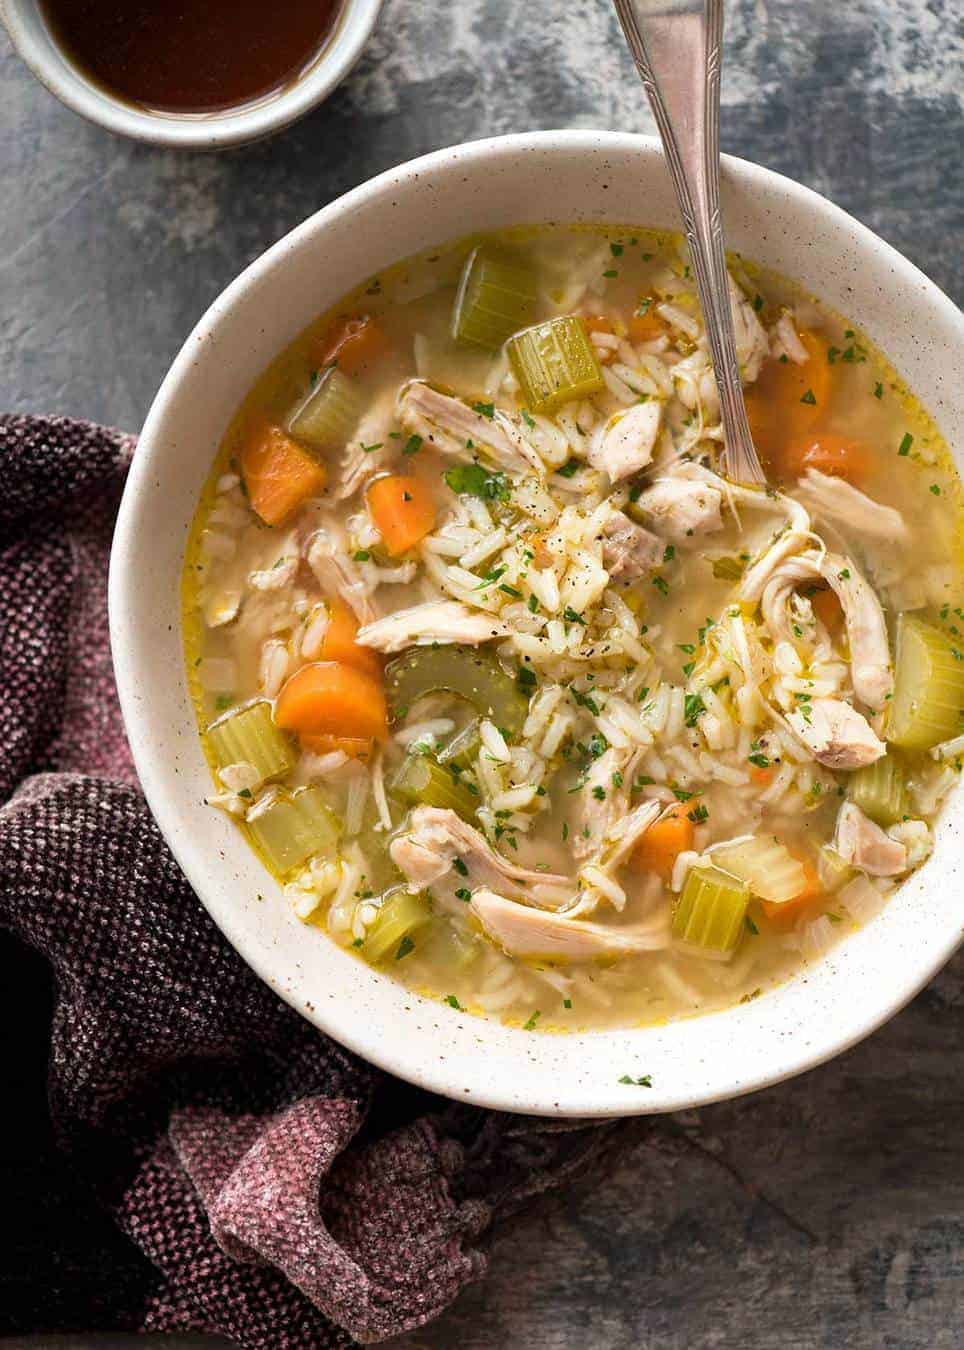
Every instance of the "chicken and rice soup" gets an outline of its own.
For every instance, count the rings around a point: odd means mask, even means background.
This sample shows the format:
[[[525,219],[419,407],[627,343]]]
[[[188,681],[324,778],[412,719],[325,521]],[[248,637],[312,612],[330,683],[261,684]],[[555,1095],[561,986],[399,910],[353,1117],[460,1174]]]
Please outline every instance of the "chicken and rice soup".
[[[755,998],[865,922],[930,851],[934,816],[958,776],[964,741],[964,637],[960,482],[932,424],[863,336],[784,281],[732,260],[731,298],[752,429],[769,476],[766,489],[727,480],[717,394],[694,283],[678,237],[639,230],[545,227],[461,241],[397,266],[363,286],[284,351],[252,392],[229,429],[197,514],[185,570],[184,617],[190,683],[216,786],[209,804],[233,816],[283,889],[310,942],[329,938],[408,986],[455,1008],[492,1014],[531,1030],[656,1022]]]

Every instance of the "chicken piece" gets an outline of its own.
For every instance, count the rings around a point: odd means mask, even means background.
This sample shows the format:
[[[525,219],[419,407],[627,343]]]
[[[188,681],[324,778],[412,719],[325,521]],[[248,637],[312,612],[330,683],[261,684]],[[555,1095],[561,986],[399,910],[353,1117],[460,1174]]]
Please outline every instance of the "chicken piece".
[[[307,551],[307,561],[322,589],[328,595],[337,594],[350,606],[361,624],[369,624],[376,618],[376,612],[369,590],[353,560],[348,556],[342,536],[335,529],[323,528],[316,531],[309,541]]]
[[[403,386],[398,398],[397,409],[398,418],[405,430],[421,437],[441,453],[470,457],[474,449],[487,450],[502,467],[517,472],[528,463],[544,474],[544,466],[535,452],[515,429],[504,413],[493,411],[493,416],[489,417],[470,407],[460,399],[439,392],[422,380],[410,380]]]
[[[842,804],[838,813],[834,839],[834,848],[843,859],[871,876],[897,876],[907,869],[907,848],[903,843],[892,838],[866,816],[854,803],[847,801]]]
[[[886,753],[886,746],[876,735],[865,718],[848,703],[832,698],[816,698],[804,709],[799,709],[787,715],[786,719],[794,733],[820,764],[835,770],[855,770],[875,762]]]
[[[631,581],[647,574],[662,562],[665,551],[664,541],[630,520],[623,512],[617,511],[610,516],[602,530],[603,540],[603,562],[611,580]]]
[[[479,920],[487,936],[511,956],[559,961],[586,962],[601,958],[635,954],[667,947],[671,941],[667,914],[661,914],[656,922],[646,926],[620,927],[574,919],[552,912],[533,909],[487,889],[481,889],[472,896],[470,908]]]
[[[750,383],[758,377],[764,359],[769,355],[769,339],[753,308],[732,276],[728,272],[731,310],[738,361],[744,383]]]
[[[635,473],[650,463],[661,422],[662,404],[657,400],[651,399],[617,412],[594,434],[587,452],[587,458],[592,467],[607,474],[613,484]]]
[[[780,565],[768,580],[764,591],[763,616],[775,640],[789,640],[790,631],[785,607],[795,586],[806,579],[824,579],[837,595],[842,607],[850,650],[852,683],[858,699],[872,709],[880,710],[893,688],[888,637],[882,608],[875,593],[851,559],[838,554],[809,551]]]
[[[874,500],[843,479],[830,476],[809,468],[799,480],[799,487],[812,513],[823,517],[847,532],[852,532],[870,539],[901,545],[908,539],[908,530],[899,511]]]
[[[721,513],[723,494],[716,486],[702,481],[675,476],[658,478],[638,497],[637,507],[652,520],[655,529],[665,538],[683,546],[691,538],[715,532],[723,527]]]
[[[799,338],[793,314],[785,309],[771,330],[770,337],[770,355],[777,359],[783,356],[798,365],[806,364],[810,358],[809,353]]]
[[[455,859],[460,859],[471,881],[477,886],[496,886],[508,895],[522,899],[530,895],[530,888],[536,885],[549,884],[567,885],[570,879],[560,875],[527,869],[511,863],[495,851],[479,831],[465,822],[453,810],[419,805],[411,812],[408,831],[393,840],[389,848],[391,859],[407,879],[410,891],[414,893],[429,887],[452,873]]]
[[[398,652],[412,645],[421,646],[436,643],[451,643],[473,646],[509,635],[509,629],[505,622],[488,612],[475,610],[460,601],[430,601],[400,610],[382,619],[367,623],[358,632],[356,642],[386,653]]]

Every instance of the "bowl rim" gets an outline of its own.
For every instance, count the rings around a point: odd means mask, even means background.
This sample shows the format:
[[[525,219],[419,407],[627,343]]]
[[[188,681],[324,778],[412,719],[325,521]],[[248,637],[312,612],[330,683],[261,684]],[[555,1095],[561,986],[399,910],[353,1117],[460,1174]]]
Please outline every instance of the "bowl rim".
[[[38,0],[27,0],[45,31],[45,40],[38,40],[24,16],[25,0],[0,0],[0,20],[5,26],[14,49],[41,84],[71,111],[112,133],[160,147],[217,150],[241,146],[280,132],[325,100],[348,75],[360,57],[381,11],[383,0],[342,0],[342,9],[326,42],[303,76],[277,95],[218,113],[194,117],[144,111],[91,80],[54,39],[40,13]]]
[[[151,476],[154,438],[203,344],[246,292],[335,219],[382,191],[456,165],[467,172],[503,155],[517,156],[531,150],[558,152],[639,152],[662,154],[656,137],[605,131],[563,130],[520,133],[469,142],[435,151],[381,173],[316,212],[255,259],[216,298],[188,336],[160,386],[143,427],[117,519],[109,579],[110,630],[120,704],[141,784],[152,812],[180,867],[212,918],[248,965],[274,990],[317,1027],[366,1060],[429,1091],[487,1108],[560,1117],[602,1118],[673,1111],[729,1099],[776,1084],[827,1062],[867,1037],[909,1002],[950,958],[964,937],[960,923],[931,941],[920,964],[864,1009],[851,1012],[842,1033],[785,1046],[758,1070],[698,1093],[664,1090],[645,1100],[626,1100],[624,1088],[596,1089],[592,1100],[561,1088],[555,1101],[527,1099],[518,1083],[466,1088],[458,1070],[408,1053],[403,1064],[349,1015],[340,1017],[289,986],[279,987],[266,944],[254,950],[232,937],[232,918],[206,899],[187,847],[173,827],[174,808],[165,801],[164,775],[138,734],[140,714],[134,692],[135,666],[125,649],[124,614],[137,608],[122,559],[134,547],[140,494]],[[723,156],[724,171],[739,178],[741,189],[752,191],[755,185],[777,186],[853,234],[862,249],[878,250],[889,267],[918,292],[918,304],[934,306],[964,346],[964,313],[912,263],[853,217],[806,186],[747,160]],[[733,1014],[736,1009],[724,1009],[671,1024],[686,1026]],[[567,1033],[570,1046],[608,1032]],[[637,1028],[615,1028],[613,1034],[628,1034]]]

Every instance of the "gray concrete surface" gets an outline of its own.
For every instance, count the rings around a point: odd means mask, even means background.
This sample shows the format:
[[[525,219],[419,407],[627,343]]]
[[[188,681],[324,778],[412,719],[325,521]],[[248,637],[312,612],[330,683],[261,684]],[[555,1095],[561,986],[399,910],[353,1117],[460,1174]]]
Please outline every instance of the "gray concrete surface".
[[[960,1319],[964,1280],[964,960],[960,956],[909,1008],[875,1037],[829,1066],[765,1094],[656,1124],[650,1143],[632,1149],[608,1179],[548,1199],[531,1208],[495,1245],[490,1273],[436,1325],[397,1344],[409,1350],[483,1350],[526,1345],[544,1350],[731,1350],[953,1350],[964,1345]],[[441,145],[510,130],[559,126],[653,128],[606,0],[391,1],[357,71],[328,104],[278,140],[218,157],[156,152],[115,139],[79,121],[37,86],[0,37],[0,409],[73,413],[137,429],[169,360],[202,310],[243,265],[314,209],[384,167]],[[737,1],[730,3],[723,120],[724,148],[788,173],[831,197],[896,245],[959,301],[964,220],[962,35],[959,0]]]

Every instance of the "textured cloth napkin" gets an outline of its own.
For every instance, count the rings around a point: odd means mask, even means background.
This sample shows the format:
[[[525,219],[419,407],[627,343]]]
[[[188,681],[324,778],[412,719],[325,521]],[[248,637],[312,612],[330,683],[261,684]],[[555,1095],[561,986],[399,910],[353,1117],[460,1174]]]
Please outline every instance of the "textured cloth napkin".
[[[112,524],[134,442],[125,435],[69,419],[0,417],[0,922],[49,961],[57,990],[49,1063],[49,1105],[61,1145],[122,1229],[147,1257],[143,1284],[104,1309],[103,1328],[221,1332],[243,1347],[289,1350],[373,1343],[427,1322],[486,1271],[485,1245],[500,1222],[526,1199],[602,1160],[632,1126],[543,1121],[462,1108],[414,1091],[371,1068],[313,1029],[258,980],[221,936],[171,858],[138,790],[119,716],[108,649],[105,576]]]

